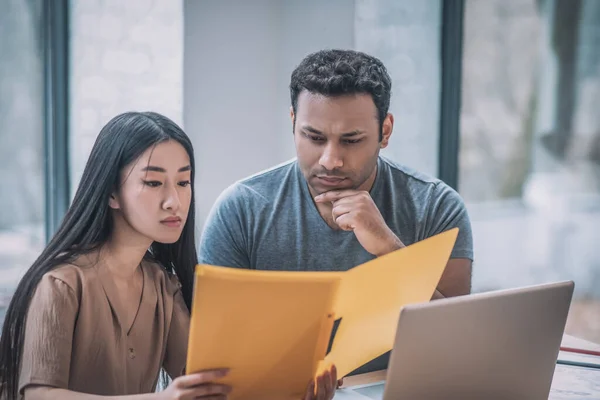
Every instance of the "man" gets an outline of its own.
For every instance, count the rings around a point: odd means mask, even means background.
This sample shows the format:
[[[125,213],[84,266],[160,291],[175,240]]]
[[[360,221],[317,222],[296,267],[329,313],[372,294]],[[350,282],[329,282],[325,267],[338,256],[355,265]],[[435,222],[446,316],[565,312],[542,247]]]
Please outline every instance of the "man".
[[[450,259],[433,298],[463,295],[470,293],[471,269],[473,254],[470,222],[463,202],[456,192],[440,180],[422,174],[380,156],[380,150],[388,146],[394,123],[393,115],[388,113],[391,90],[391,79],[380,60],[360,52],[345,50],[323,50],[307,56],[293,72],[290,85],[292,126],[297,155],[296,159],[237,182],[221,194],[208,217],[201,240],[199,255],[201,263],[223,266],[268,270],[347,270],[382,255],[455,227],[459,227],[459,234]]]

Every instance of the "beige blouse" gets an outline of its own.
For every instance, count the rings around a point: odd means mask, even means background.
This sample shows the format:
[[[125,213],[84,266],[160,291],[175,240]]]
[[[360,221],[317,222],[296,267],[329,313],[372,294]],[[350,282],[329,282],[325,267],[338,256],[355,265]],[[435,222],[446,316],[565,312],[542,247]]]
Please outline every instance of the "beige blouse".
[[[28,312],[22,362],[19,379],[19,392],[23,395],[23,389],[29,385],[44,385],[97,395],[122,395],[154,392],[158,379],[159,371],[162,366],[172,378],[182,375],[185,367],[189,326],[189,313],[183,299],[177,278],[170,275],[156,264],[143,262],[142,266],[143,284],[141,300],[132,327],[124,326],[122,318],[125,314],[114,282],[107,269],[96,265],[81,267],[70,265],[63,266],[44,275],[36,290]]]

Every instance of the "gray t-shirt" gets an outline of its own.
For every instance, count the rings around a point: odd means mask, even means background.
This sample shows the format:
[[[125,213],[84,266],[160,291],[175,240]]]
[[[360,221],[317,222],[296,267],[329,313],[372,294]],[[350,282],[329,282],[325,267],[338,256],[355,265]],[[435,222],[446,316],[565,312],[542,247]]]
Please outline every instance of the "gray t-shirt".
[[[320,215],[313,201],[304,178],[296,162],[290,161],[235,183],[223,192],[214,205],[206,222],[199,249],[199,263],[222,266],[268,270],[322,271],[329,270],[344,271],[368,261],[376,257],[363,249],[353,232],[331,229]],[[473,260],[473,250],[471,226],[465,206],[459,195],[445,183],[380,157],[375,181],[370,193],[387,224],[406,246],[455,227],[459,227],[459,234],[450,258],[467,258]],[[388,368],[389,352],[349,373],[353,375]]]
[[[313,201],[304,178],[296,161],[293,160],[235,183],[223,192],[211,210],[202,235],[199,252],[200,263],[222,266],[268,270],[323,271],[327,270],[344,271],[375,258],[360,245],[353,232],[331,229],[319,213]],[[408,245],[455,227],[459,227],[459,234],[451,257],[473,259],[472,233],[467,211],[461,198],[453,189],[438,179],[432,178],[395,163],[383,157],[379,157],[377,175],[370,194],[390,229],[399,237],[404,244]]]

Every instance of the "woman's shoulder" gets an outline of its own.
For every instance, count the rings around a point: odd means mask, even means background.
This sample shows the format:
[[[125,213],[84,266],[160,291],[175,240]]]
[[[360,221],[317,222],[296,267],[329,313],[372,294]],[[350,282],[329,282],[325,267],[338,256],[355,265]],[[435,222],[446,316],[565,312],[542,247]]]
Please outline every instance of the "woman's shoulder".
[[[79,292],[86,278],[86,274],[89,274],[88,269],[71,263],[67,263],[63,264],[60,264],[51,270],[45,273],[42,277],[40,284],[54,284],[58,282],[66,286],[75,292]]]
[[[148,260],[144,259],[143,264],[151,279],[166,289],[167,293],[173,294],[181,289],[181,284],[176,274],[169,271],[158,262],[153,260]]]
[[[77,257],[72,260],[60,264],[50,270],[43,275],[40,281],[40,285],[45,284],[49,284],[54,285],[61,284],[69,288],[79,296],[84,286],[95,285],[98,277],[96,267],[97,261],[91,255],[83,255]]]
[[[69,264],[60,264],[42,275],[36,285],[31,302],[35,307],[29,309],[34,309],[44,313],[47,307],[54,307],[59,304],[66,313],[67,305],[75,307],[80,303],[83,283],[82,273],[77,266]]]

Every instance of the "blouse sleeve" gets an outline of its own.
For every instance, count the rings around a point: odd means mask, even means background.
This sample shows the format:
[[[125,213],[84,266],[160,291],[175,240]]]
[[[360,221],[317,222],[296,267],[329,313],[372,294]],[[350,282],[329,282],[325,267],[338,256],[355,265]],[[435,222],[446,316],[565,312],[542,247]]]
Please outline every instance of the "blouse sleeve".
[[[73,289],[63,281],[46,273],[36,288],[27,313],[23,351],[19,379],[19,391],[21,394],[28,385],[42,385],[60,388],[68,388],[69,380],[73,334],[78,311],[78,302],[77,297]]]
[[[172,278],[172,282],[179,287],[174,293],[172,317],[167,340],[165,358],[163,362],[163,367],[170,377],[174,379],[184,374],[186,365],[190,320],[190,314],[183,298],[179,283],[176,278]]]

